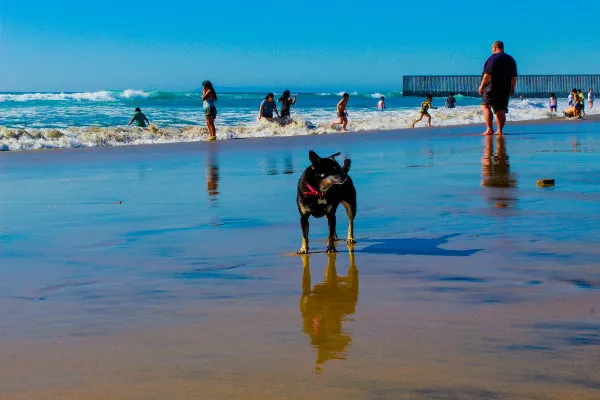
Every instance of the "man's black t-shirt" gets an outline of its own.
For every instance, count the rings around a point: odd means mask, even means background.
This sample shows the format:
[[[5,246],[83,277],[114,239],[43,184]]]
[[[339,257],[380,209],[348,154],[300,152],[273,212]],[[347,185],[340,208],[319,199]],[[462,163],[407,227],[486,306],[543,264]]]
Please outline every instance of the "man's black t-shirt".
[[[483,74],[487,74],[491,75],[491,80],[483,90],[488,93],[494,98],[510,97],[511,85],[511,79],[517,77],[517,66],[515,60],[509,55],[503,52],[499,52],[491,55],[484,65]]]

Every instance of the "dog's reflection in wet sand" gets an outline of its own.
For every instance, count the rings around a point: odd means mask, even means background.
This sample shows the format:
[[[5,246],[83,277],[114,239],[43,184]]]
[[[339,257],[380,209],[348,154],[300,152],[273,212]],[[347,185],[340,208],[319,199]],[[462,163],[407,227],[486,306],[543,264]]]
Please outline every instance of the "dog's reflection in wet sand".
[[[351,332],[343,329],[343,322],[351,320],[356,308],[358,297],[358,270],[355,263],[354,251],[349,251],[350,263],[347,276],[339,276],[336,267],[336,253],[327,254],[328,258],[324,281],[311,287],[310,255],[302,255],[303,269],[302,292],[300,305],[303,321],[303,330],[310,338],[312,345],[317,349],[316,368],[317,373],[322,373],[324,364],[329,360],[346,358],[347,349],[352,341]]]

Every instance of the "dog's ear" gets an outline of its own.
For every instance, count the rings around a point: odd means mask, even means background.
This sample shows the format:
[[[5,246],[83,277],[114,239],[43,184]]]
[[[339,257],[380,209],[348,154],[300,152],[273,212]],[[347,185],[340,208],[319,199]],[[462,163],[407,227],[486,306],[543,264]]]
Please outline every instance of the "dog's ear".
[[[350,169],[351,165],[351,159],[345,159],[343,165],[342,171],[345,173],[348,173]]]
[[[309,151],[309,158],[310,160],[312,165],[314,166],[318,165],[321,159],[313,150]]]

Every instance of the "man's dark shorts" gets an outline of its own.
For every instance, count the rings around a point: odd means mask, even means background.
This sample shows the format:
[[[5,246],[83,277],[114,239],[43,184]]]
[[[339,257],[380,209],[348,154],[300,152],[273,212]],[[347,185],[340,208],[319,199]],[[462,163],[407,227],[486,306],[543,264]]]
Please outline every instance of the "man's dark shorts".
[[[494,114],[500,111],[504,111],[508,114],[508,105],[510,96],[503,95],[497,94],[493,94],[491,90],[485,89],[482,96],[482,103],[480,104],[487,106],[491,106]]]

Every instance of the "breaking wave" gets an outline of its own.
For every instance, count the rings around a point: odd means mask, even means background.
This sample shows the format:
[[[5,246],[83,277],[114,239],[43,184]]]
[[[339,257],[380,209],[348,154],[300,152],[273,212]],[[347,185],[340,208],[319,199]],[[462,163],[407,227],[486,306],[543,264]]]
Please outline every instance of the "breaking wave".
[[[0,102],[21,102],[36,101],[40,102],[45,101],[74,101],[105,102],[111,102],[130,99],[159,98],[168,98],[183,94],[179,94],[168,92],[155,91],[147,92],[140,90],[129,89],[122,91],[110,91],[106,90],[91,92],[63,93],[10,93],[0,94]]]
[[[152,125],[148,130],[135,127],[72,127],[55,129],[47,128],[34,129],[28,128],[24,129],[0,127],[0,150],[9,151],[19,151],[41,149],[131,145],[142,144],[188,142],[208,140],[208,131],[203,125],[179,126],[158,126]],[[326,110],[315,110],[301,115],[293,115],[294,122],[284,126],[275,123],[263,122],[242,122],[235,124],[217,126],[217,136],[218,140],[264,137],[295,136],[317,134],[331,134],[339,131],[329,127],[331,112]],[[350,112],[349,131],[370,131],[406,129],[418,115],[418,110],[395,110],[379,111],[367,110]],[[478,124],[483,122],[481,110],[476,106],[467,106],[454,109],[430,110],[434,126],[444,126]],[[537,120],[551,117],[542,101],[516,101],[511,103],[511,110],[507,117],[509,121]],[[587,114],[599,114],[597,108]]]

